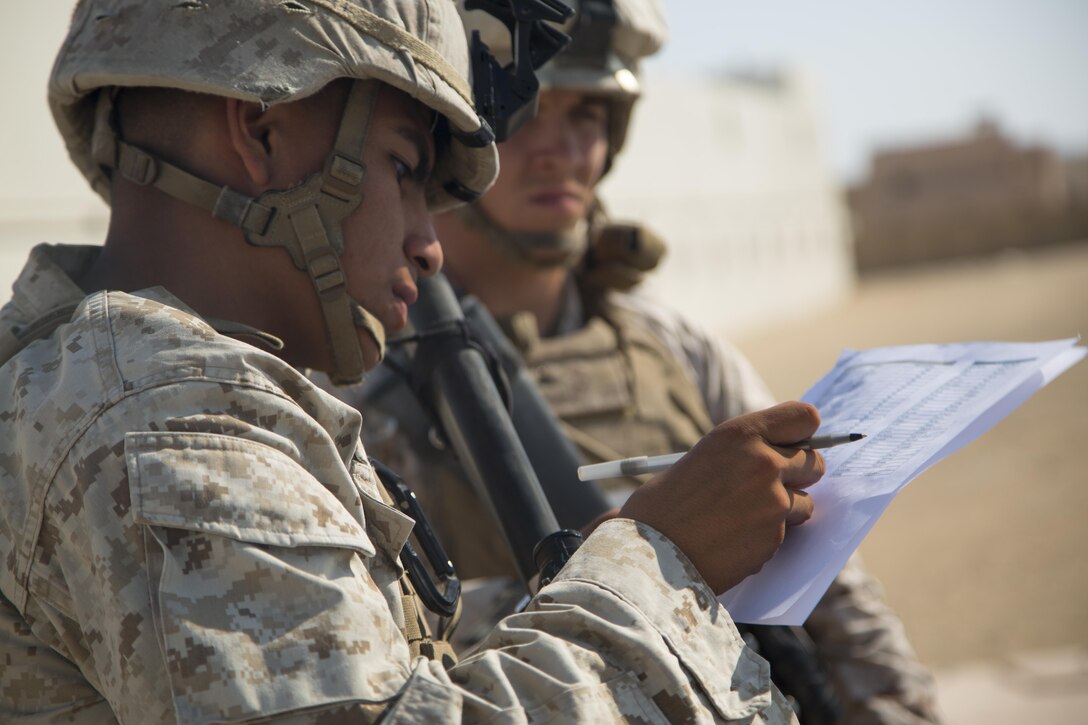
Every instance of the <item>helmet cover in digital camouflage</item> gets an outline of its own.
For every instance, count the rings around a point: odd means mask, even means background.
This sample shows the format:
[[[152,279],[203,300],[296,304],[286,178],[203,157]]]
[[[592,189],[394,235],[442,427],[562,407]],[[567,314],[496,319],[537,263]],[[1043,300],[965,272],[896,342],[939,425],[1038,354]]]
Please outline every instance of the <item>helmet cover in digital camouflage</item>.
[[[82,0],[75,9],[70,30],[56,60],[49,84],[49,103],[72,159],[99,194],[108,199],[108,180],[91,156],[96,94],[101,87],[169,87],[271,105],[306,98],[337,78],[374,79],[396,87],[444,116],[455,130],[469,134],[480,128],[469,83],[467,46],[451,0],[238,0],[213,2],[209,0]],[[491,183],[498,167],[493,146],[470,148],[454,138],[445,157],[437,159],[428,192],[428,203],[435,212],[457,205],[468,196],[481,194]]]

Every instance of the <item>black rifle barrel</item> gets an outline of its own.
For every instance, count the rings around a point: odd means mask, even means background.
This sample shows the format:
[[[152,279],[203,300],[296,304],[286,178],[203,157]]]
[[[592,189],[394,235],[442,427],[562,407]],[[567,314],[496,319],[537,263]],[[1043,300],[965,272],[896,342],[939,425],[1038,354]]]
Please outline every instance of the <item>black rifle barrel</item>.
[[[530,377],[521,354],[504,333],[488,310],[474,297],[468,296],[460,300],[472,337],[495,355],[509,382],[511,398],[511,421],[560,526],[571,529],[581,529],[612,507],[596,481],[579,481],[576,470],[582,463],[581,454],[563,431],[561,422]]]
[[[470,480],[482,499],[490,502],[523,580],[528,583],[538,572],[532,553],[538,542],[559,530],[559,525],[510,419],[505,405],[481,351],[463,333],[464,315],[455,294],[443,275],[419,279],[420,299],[410,310],[411,322],[421,337],[413,361],[415,372],[428,392],[445,434]],[[444,334],[429,334],[445,330]]]

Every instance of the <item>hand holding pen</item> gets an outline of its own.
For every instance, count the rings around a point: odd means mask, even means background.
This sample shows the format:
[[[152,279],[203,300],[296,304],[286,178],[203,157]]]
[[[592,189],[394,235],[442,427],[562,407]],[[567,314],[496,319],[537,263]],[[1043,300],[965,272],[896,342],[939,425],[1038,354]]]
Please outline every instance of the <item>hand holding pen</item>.
[[[803,490],[824,475],[824,460],[819,451],[797,448],[799,442],[810,446],[820,423],[818,411],[811,405],[794,402],[733,418],[717,426],[671,466],[634,491],[619,512],[617,517],[642,522],[665,536],[683,552],[717,594],[726,590],[761,568],[782,543],[786,527],[802,523],[812,515],[813,501]]]
[[[688,453],[684,451],[675,453],[653,456],[639,456],[582,466],[578,468],[578,480],[587,481],[617,477],[656,473],[667,469]],[[779,447],[807,450],[826,449],[866,438],[865,434],[850,433],[844,434],[815,436],[801,441]]]

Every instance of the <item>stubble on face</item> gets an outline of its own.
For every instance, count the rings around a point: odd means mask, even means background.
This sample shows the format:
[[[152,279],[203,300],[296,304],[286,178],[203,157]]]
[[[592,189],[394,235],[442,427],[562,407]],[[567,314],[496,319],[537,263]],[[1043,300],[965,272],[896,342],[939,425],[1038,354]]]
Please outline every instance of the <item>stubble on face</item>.
[[[479,203],[486,214],[503,228],[513,232],[560,232],[572,230],[588,213],[596,185],[603,174],[608,154],[608,103],[601,95],[565,90],[542,91],[538,115],[524,126],[509,140],[499,145],[500,175],[495,184]]]

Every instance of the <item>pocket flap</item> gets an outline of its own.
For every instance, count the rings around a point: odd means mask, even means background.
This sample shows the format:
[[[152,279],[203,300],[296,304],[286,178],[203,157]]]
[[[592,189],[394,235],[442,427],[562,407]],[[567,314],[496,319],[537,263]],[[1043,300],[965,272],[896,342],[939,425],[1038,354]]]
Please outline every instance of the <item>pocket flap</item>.
[[[364,528],[334,494],[304,468],[281,451],[262,443],[221,434],[197,433],[140,433],[126,434],[125,449],[134,517],[138,523],[212,533],[252,543],[284,547],[319,545],[353,548],[370,557],[376,551]]]

